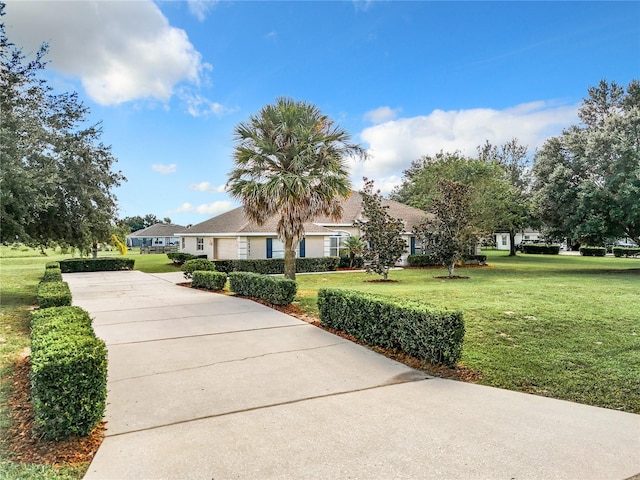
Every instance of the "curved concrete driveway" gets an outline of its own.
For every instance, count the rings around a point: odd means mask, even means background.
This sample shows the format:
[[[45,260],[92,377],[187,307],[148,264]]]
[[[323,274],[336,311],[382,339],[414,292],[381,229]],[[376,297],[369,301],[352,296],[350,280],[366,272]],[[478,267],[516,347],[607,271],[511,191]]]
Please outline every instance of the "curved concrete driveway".
[[[73,301],[91,313],[97,334],[107,342],[109,355],[107,435],[86,475],[87,479],[262,479],[421,478],[446,479],[624,479],[640,472],[640,416],[503,390],[430,377],[299,320],[250,301],[176,286],[181,274],[147,274],[131,271],[64,274],[73,294]]]

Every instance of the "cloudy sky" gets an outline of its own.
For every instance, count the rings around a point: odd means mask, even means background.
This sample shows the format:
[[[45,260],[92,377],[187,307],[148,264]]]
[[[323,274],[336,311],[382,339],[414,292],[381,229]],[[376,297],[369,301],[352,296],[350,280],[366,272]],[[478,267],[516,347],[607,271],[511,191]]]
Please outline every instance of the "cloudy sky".
[[[604,78],[625,85],[640,75],[640,2],[465,2],[337,1],[325,2],[171,1],[7,1],[5,21],[9,38],[29,55],[44,41],[50,44],[47,78],[58,92],[75,90],[91,110],[91,122],[103,121],[103,142],[110,145],[128,182],[117,190],[121,217],[153,213],[183,225],[197,223],[239,205],[224,192],[228,173],[233,167],[233,128],[281,95],[316,104],[369,151],[370,160],[352,165],[352,181],[357,190],[365,174],[387,193],[401,180],[403,171],[414,159],[443,150],[473,154],[486,139],[497,145],[516,137],[533,151],[547,139],[577,121],[576,111],[588,88]]]

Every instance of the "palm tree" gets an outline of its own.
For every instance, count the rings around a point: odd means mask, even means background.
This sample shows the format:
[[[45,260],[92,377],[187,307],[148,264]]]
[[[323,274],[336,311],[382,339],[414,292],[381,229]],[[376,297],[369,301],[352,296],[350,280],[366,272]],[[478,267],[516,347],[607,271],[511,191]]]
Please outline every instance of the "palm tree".
[[[366,245],[360,238],[359,236],[349,236],[342,241],[342,246],[347,250],[349,257],[350,261],[349,268],[353,268],[354,257],[363,255]]]
[[[351,143],[349,133],[337,126],[314,105],[288,98],[277,98],[276,103],[264,106],[257,115],[251,115],[248,122],[241,122],[234,130],[235,149],[234,153],[235,167],[230,173],[226,189],[233,197],[242,201],[246,216],[260,225],[275,215],[280,216],[277,226],[277,233],[285,248],[285,278],[295,279],[295,248],[304,235],[304,224],[321,215],[339,219],[342,213],[340,200],[349,196],[351,190],[346,163],[348,156],[366,157],[365,151],[358,145]]]

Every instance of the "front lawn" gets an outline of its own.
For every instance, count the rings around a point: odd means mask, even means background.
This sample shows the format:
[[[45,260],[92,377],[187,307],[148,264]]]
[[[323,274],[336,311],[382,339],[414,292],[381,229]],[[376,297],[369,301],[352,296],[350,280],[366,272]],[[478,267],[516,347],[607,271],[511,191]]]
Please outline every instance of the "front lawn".
[[[509,258],[504,252],[490,251],[488,255],[489,267],[456,269],[456,274],[470,276],[468,280],[441,280],[433,277],[447,274],[445,269],[408,269],[391,272],[390,278],[398,283],[373,283],[367,281],[378,277],[361,273],[299,274],[297,305],[307,313],[317,316],[317,289],[325,287],[361,290],[399,298],[412,299],[464,312],[467,334],[461,363],[466,367],[481,372],[483,384],[631,412],[640,413],[640,259],[604,258],[599,257],[520,255]]]

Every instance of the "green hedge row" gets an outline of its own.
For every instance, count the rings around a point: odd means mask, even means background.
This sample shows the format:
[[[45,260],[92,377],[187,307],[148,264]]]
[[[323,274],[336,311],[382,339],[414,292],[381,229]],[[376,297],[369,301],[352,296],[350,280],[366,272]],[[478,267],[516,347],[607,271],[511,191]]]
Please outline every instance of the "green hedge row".
[[[463,258],[463,262],[464,264],[468,264],[477,262],[480,265],[485,265],[486,263],[487,257],[488,256],[479,254],[477,255],[465,255]]]
[[[318,304],[321,322],[325,326],[343,331],[368,344],[402,351],[417,358],[438,364],[452,366],[461,358],[465,329],[462,313],[437,309],[420,303],[403,301],[402,303],[370,294],[354,291],[321,289],[318,293]]]
[[[206,259],[202,258],[196,258],[185,261],[181,268],[183,275],[185,279],[190,279],[195,271],[216,271],[216,267],[215,263]]]
[[[227,274],[222,272],[210,271],[194,271],[192,274],[192,279],[191,286],[197,288],[202,288],[210,290],[216,290],[216,291],[224,289],[227,279]]]
[[[613,247],[612,251],[615,257],[625,257],[636,256],[640,255],[640,248],[636,247],[637,248],[623,247]]]
[[[60,269],[60,265],[59,262],[53,261],[51,262],[47,262],[45,265],[45,269]]]
[[[230,289],[238,295],[262,299],[276,305],[289,305],[293,300],[297,292],[297,286],[295,281],[288,279],[267,276],[251,272],[231,272],[229,275],[229,281]]]
[[[559,254],[560,250],[560,245],[546,244],[523,244],[521,247],[521,252],[529,254]]]
[[[71,305],[72,299],[71,292],[67,283],[60,281],[51,281],[49,282],[42,282],[38,285],[37,292],[37,302],[40,308],[44,309],[45,308]]]
[[[348,255],[344,255],[339,257],[338,268],[357,268],[361,269],[364,268],[364,258],[359,256],[354,257],[353,263]]]
[[[105,271],[133,270],[135,262],[135,259],[116,257],[110,258],[100,258],[94,259],[76,258],[59,261],[62,273],[84,272]]]
[[[441,264],[435,260],[428,254],[410,254],[407,258],[408,265],[412,267],[419,267],[434,266]]]
[[[594,256],[603,257],[606,255],[607,251],[606,252],[606,247],[599,247],[581,246],[579,249],[580,254],[584,256]]]
[[[186,261],[201,258],[207,259],[207,254],[201,255],[193,255],[188,253],[178,252],[171,252],[167,254],[168,258],[172,261],[174,265],[179,266],[183,265]]]
[[[242,260],[214,260],[217,271],[228,273],[235,272],[249,272],[268,275],[284,273],[284,259],[244,259]],[[338,257],[308,257],[303,258],[296,258],[296,273],[335,271],[338,267],[340,261]]]
[[[41,277],[41,282],[61,282],[63,281],[62,277],[62,273],[60,268],[46,268],[42,278]]]
[[[31,313],[31,391],[35,425],[39,434],[46,438],[61,439],[71,436],[87,436],[102,420],[106,404],[107,362],[107,350],[104,342],[95,336],[88,313],[78,307],[65,306],[42,309]]]

